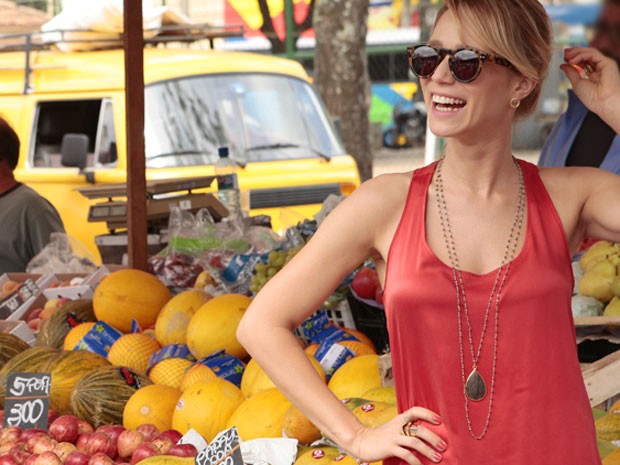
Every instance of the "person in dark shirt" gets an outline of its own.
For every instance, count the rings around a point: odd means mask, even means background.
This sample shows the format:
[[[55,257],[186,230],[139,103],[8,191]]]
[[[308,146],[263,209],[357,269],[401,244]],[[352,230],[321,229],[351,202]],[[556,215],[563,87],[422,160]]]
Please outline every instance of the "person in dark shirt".
[[[14,171],[17,165],[19,154],[20,142],[16,133],[4,119],[0,118],[0,275],[7,272],[23,272],[31,259],[41,251],[49,242],[51,232],[64,232],[64,226],[56,209],[44,198],[29,187],[18,182],[14,176]]]
[[[539,166],[588,166],[599,167],[620,175],[620,136],[595,113],[589,110],[571,90],[569,94],[569,102],[567,110],[560,118],[544,144],[539,162]],[[597,49],[605,55],[620,63],[620,0],[606,0],[604,4],[594,29],[594,36],[589,45]]]

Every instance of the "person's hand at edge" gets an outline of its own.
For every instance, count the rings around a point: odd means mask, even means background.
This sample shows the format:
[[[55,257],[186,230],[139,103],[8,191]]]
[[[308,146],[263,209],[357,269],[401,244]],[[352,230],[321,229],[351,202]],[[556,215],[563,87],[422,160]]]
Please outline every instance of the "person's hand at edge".
[[[441,423],[440,417],[431,411],[421,407],[413,407],[378,427],[362,427],[356,433],[347,452],[362,462],[373,462],[389,457],[397,457],[411,465],[422,465],[416,453],[423,455],[435,463],[439,463],[442,459],[442,454],[447,448],[446,443],[438,436],[422,424],[426,422],[437,425]],[[405,430],[409,431],[410,435],[405,435]],[[407,422],[412,422],[406,428]],[[420,424],[416,423],[421,420]]]
[[[616,133],[620,133],[620,73],[615,61],[605,56],[594,48],[577,47],[566,49],[564,53],[565,64],[560,67],[569,80],[576,95],[585,106],[596,114],[614,129]]]

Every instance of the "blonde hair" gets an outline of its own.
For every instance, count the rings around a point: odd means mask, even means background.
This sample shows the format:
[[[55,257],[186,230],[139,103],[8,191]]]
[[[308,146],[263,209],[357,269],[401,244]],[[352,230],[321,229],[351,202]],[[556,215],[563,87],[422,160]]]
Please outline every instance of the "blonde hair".
[[[546,76],[552,53],[552,31],[549,17],[539,0],[444,0],[443,6],[438,13],[435,24],[446,11],[451,11],[459,25],[479,41],[486,51],[500,56],[510,61],[519,73],[538,82],[533,90],[521,103],[516,112],[516,117],[523,117],[529,114],[535,109],[542,90],[542,82]]]

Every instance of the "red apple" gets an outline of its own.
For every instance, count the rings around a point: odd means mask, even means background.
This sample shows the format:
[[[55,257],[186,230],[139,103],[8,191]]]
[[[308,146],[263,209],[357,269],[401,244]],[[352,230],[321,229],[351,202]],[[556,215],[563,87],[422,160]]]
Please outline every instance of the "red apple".
[[[43,434],[47,435],[47,432],[41,429],[31,428],[33,429],[27,429],[23,431],[20,437],[20,442],[28,442],[31,437],[36,435],[39,434]]]
[[[79,435],[75,443],[76,447],[79,451],[86,452],[87,452],[87,447],[89,440],[93,433],[90,432],[86,432]]]
[[[161,433],[158,437],[167,437],[174,443],[172,444],[177,444],[180,439],[182,438],[182,434],[178,431],[174,429],[168,429]]]
[[[63,463],[68,455],[72,452],[77,450],[75,445],[69,442],[60,442],[54,447],[53,452],[60,458]]]
[[[92,456],[98,453],[102,453],[106,455],[111,458],[115,458],[117,454],[116,443],[112,441],[110,437],[103,433],[99,432],[94,432],[90,437],[87,444],[86,453]]]
[[[130,457],[138,446],[144,441],[144,436],[141,432],[132,430],[125,430],[119,435],[117,443],[118,455],[123,458]]]
[[[17,461],[15,458],[10,455],[0,455],[0,465],[20,465],[21,462]]]
[[[43,454],[43,452],[51,452],[54,448],[58,442],[54,439],[46,435],[44,436],[34,436],[35,441],[33,441],[32,449],[31,449],[34,454]]]
[[[98,428],[94,432],[100,432],[107,435],[115,443],[116,443],[120,434],[126,429],[121,425],[113,425],[107,424],[109,425],[103,425]]]
[[[63,297],[61,298],[59,298],[56,303],[56,308],[58,309],[68,302],[72,301],[72,299],[71,299]]]
[[[0,425],[4,423],[4,410],[2,410],[4,409],[0,410]]]
[[[166,455],[168,451],[174,444],[168,437],[162,436],[160,435],[151,441],[151,445],[152,444],[159,450],[160,454],[165,455]]]
[[[20,442],[12,447],[9,451],[9,455],[10,455],[18,461],[18,463],[23,463],[27,457],[31,455],[27,448],[26,443]]]
[[[141,432],[144,436],[145,437],[145,441],[149,442],[156,438],[160,433],[159,429],[154,425],[149,423],[150,424],[145,424],[139,425],[136,429],[136,430]]]
[[[28,314],[26,321],[28,321],[28,322],[36,318],[39,318],[40,313],[42,312],[43,308],[40,307],[33,310]]]
[[[0,431],[0,444],[7,442],[17,441],[21,436],[23,430],[19,427],[15,426],[11,426],[5,428]]]
[[[197,453],[198,453],[197,449],[194,445],[190,444],[177,444],[168,449],[167,455],[182,457],[196,457]]]
[[[48,425],[51,425],[60,415],[60,413],[58,411],[51,409],[48,412]]]
[[[90,433],[94,432],[94,429],[92,425],[85,421],[80,419],[77,420],[78,428],[78,434],[86,433]]]
[[[379,285],[376,287],[374,300],[380,305],[383,305],[383,291],[380,285]]]
[[[0,455],[5,455],[9,453],[9,452],[12,448],[14,446],[19,443],[16,441],[12,441],[8,442],[0,444]]]
[[[34,465],[35,461],[38,457],[40,455],[36,454],[32,454],[25,460],[24,465]]]
[[[380,285],[376,270],[366,267],[362,267],[355,275],[351,283],[351,287],[356,294],[361,298],[366,299],[375,299],[376,288]]]
[[[156,447],[150,443],[146,442],[139,445],[134,452],[131,457],[130,464],[133,465],[137,464],[140,461],[151,456],[160,455]]]
[[[51,451],[45,451],[38,456],[34,461],[33,465],[62,465],[62,461],[61,461],[56,454]]]
[[[88,465],[89,459],[90,461],[90,456],[82,452],[78,451],[74,451],[67,456],[65,460],[64,465]]]
[[[68,442],[73,443],[77,440],[78,434],[78,430],[77,417],[70,415],[61,415],[49,426],[49,434],[55,439],[60,442]]]
[[[93,455],[92,455],[89,460],[88,465],[115,465],[115,461],[105,454],[103,453],[97,453]]]

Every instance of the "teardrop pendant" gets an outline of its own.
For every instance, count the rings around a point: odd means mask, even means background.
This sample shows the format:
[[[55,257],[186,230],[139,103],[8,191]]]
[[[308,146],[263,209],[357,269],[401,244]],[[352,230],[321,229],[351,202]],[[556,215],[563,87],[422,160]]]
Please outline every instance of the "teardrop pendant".
[[[479,373],[475,367],[468,377],[465,386],[465,393],[468,398],[473,401],[481,401],[486,395],[487,389],[486,384],[483,378]]]

